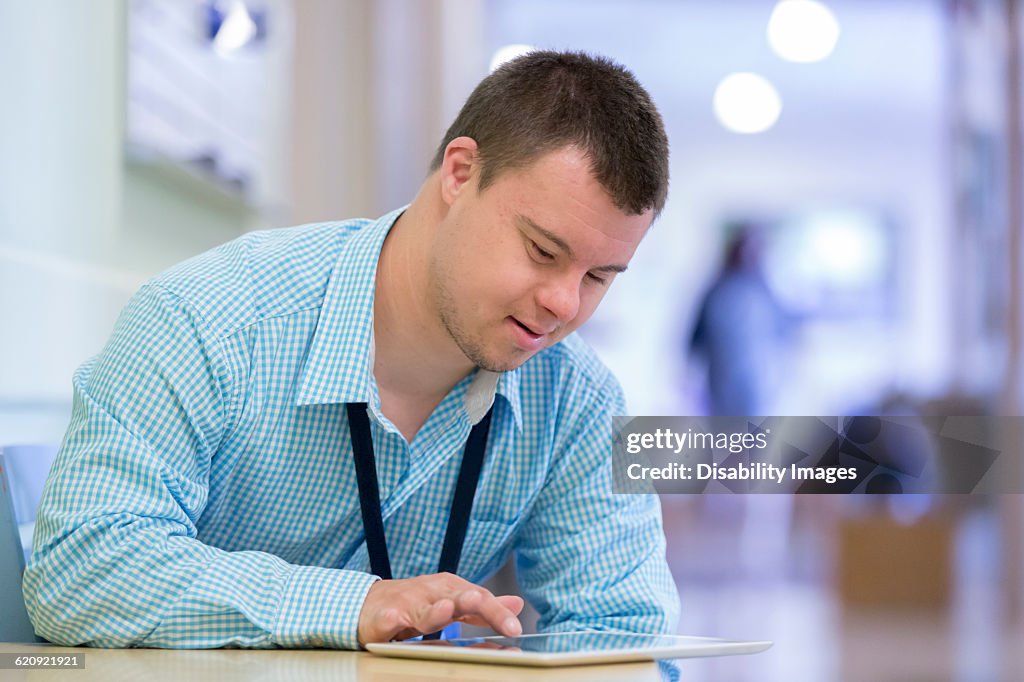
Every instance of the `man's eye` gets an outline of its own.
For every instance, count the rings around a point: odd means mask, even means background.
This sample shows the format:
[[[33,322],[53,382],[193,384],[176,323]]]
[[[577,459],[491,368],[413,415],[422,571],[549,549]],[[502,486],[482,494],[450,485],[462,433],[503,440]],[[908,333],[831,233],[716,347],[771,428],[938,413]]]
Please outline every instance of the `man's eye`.
[[[593,282],[597,284],[602,285],[606,284],[606,279],[596,275],[592,273],[588,273],[587,277],[589,277]]]
[[[554,259],[554,255],[546,251],[539,247],[536,243],[531,241],[530,246],[534,253],[539,259],[547,261]]]

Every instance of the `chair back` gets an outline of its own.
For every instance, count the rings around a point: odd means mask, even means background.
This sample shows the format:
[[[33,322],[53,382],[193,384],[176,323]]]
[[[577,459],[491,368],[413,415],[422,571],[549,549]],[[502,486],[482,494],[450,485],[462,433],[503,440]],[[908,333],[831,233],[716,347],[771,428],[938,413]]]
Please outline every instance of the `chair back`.
[[[22,591],[22,577],[24,570],[24,555],[15,511],[9,472],[6,462],[4,449],[0,449],[0,612],[3,616],[0,620],[0,641],[24,643],[40,641],[36,635],[27,614]]]

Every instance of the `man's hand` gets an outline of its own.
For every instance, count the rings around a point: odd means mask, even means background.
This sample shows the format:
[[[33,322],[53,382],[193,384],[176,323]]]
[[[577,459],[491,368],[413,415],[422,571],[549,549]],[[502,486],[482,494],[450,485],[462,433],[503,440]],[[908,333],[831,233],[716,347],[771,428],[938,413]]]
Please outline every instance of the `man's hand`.
[[[510,595],[497,597],[487,590],[450,573],[439,573],[399,580],[384,580],[374,583],[368,592],[359,617],[358,636],[360,645],[408,638],[437,631],[455,621],[491,628],[505,636],[518,636],[523,630],[517,617],[524,605],[522,597]]]

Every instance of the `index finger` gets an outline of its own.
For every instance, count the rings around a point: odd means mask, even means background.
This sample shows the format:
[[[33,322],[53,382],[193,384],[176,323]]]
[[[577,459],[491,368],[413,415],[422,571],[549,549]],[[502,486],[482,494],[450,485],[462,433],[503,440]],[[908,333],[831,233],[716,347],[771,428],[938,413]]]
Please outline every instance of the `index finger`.
[[[506,636],[514,637],[522,634],[522,627],[515,613],[508,608],[496,597],[486,590],[479,588],[461,592],[454,598],[456,618],[476,616],[497,632]]]

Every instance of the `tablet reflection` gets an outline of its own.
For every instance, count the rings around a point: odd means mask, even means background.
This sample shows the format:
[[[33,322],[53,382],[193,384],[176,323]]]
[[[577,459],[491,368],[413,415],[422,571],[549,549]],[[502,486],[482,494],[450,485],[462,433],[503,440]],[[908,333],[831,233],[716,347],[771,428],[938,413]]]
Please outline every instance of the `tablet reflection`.
[[[611,651],[625,649],[650,649],[665,648],[678,645],[683,638],[673,637],[663,637],[641,634],[603,631],[525,635],[517,637],[492,636],[476,638],[462,638],[447,640],[431,640],[423,644],[442,645],[473,648],[505,649],[533,653],[556,653],[597,651]],[[701,638],[688,638],[696,641]]]
[[[455,640],[423,640],[420,645],[431,646],[439,646],[480,649],[501,650],[521,652],[522,648],[516,646],[504,644],[480,638],[475,640],[467,640],[463,639]]]

